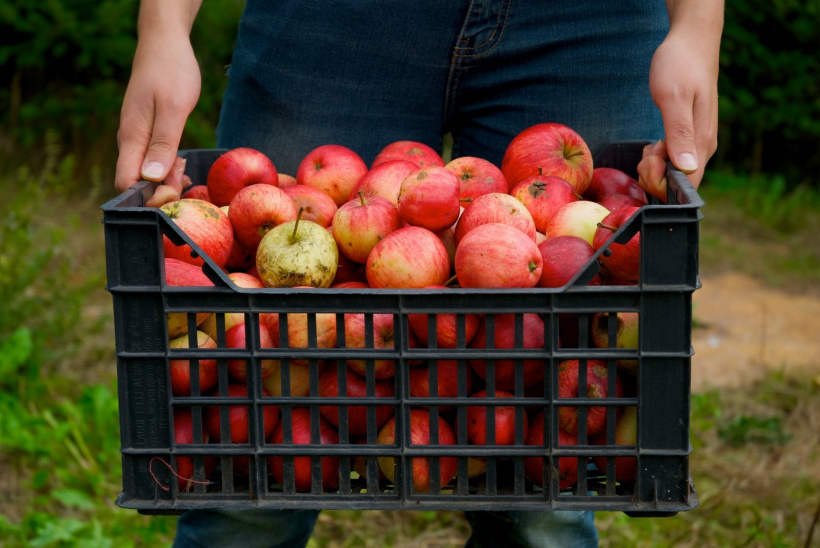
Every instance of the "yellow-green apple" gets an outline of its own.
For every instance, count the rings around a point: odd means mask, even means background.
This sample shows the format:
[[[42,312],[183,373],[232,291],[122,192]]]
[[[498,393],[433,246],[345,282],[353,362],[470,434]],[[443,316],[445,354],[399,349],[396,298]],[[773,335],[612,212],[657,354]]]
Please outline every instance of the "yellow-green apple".
[[[402,224],[399,215],[399,210],[393,203],[379,196],[366,196],[361,190],[357,196],[344,204],[339,208],[333,220],[332,233],[341,254],[359,264],[365,264],[372,248],[389,234],[400,228]]]
[[[373,394],[368,394],[366,379],[349,368],[345,366],[345,385],[344,390],[340,392],[338,369],[334,365],[326,368],[319,378],[318,392],[320,398],[335,398],[339,397],[356,398],[392,398],[394,394],[394,383],[392,379],[375,380]],[[375,406],[368,405],[347,405],[347,420],[348,436],[367,436],[369,409]],[[380,405],[375,407],[375,423],[370,426],[376,433],[394,413],[394,408],[390,405]],[[339,405],[323,405],[318,408],[322,416],[339,430],[341,412]]]
[[[190,396],[192,387],[191,374],[191,367],[197,367],[196,363],[198,360],[199,390],[200,395],[209,391],[217,385],[218,379],[217,359],[201,359],[197,360],[179,359],[170,359],[169,362],[172,391],[175,396]],[[196,348],[216,349],[217,344],[209,335],[201,331],[196,331]],[[185,349],[190,348],[190,340],[187,333],[169,341],[169,348]]]
[[[463,388],[463,394],[467,395],[471,394],[475,380],[474,375],[471,368],[465,364],[459,365],[458,360],[437,360],[435,366],[436,392],[431,392],[430,384],[432,366],[426,364],[410,368],[409,375],[409,393],[411,398],[455,398],[459,396],[459,384],[458,380],[460,368],[465,367],[465,380]],[[440,412],[455,408],[451,405],[438,405]],[[427,407],[425,404],[418,407]]]
[[[623,244],[612,242],[608,247],[599,257],[599,261],[607,274],[636,284],[640,277],[640,232],[636,232],[627,243]],[[592,244],[595,251],[603,247],[616,231],[636,215],[641,208],[635,207],[625,207],[609,214],[598,223],[598,227],[594,235]]]
[[[627,406],[620,410],[616,419],[615,446],[637,446],[637,406]],[[616,481],[624,483],[636,480],[637,462],[636,457],[614,457],[615,473]],[[607,457],[602,455],[592,456],[592,461],[601,473],[607,473]],[[606,433],[602,433],[591,440],[591,443],[598,445],[607,445]]]
[[[538,287],[553,288],[563,287],[585,266],[589,263],[594,253],[591,245],[585,240],[576,236],[566,235],[549,238],[538,245],[543,261],[543,269],[538,283]],[[599,285],[602,283],[597,273],[587,285]]]
[[[467,406],[467,435],[469,443],[475,445],[487,445],[490,439],[489,432],[493,434],[491,445],[516,445],[516,406],[490,405],[492,406]],[[522,411],[521,416],[523,433],[521,443],[527,438],[528,422],[527,414]],[[496,390],[493,398],[501,399],[514,398],[513,393],[503,390]],[[487,390],[481,390],[471,395],[472,398],[489,398]],[[494,413],[494,429],[489,429],[488,424],[488,417],[489,413]]]
[[[548,221],[545,233],[548,239],[562,235],[571,235],[579,237],[585,240],[592,246],[593,238],[598,225],[610,212],[596,202],[582,200],[569,203],[561,207]]]
[[[423,288],[430,285],[443,285],[450,275],[450,264],[447,250],[436,234],[422,227],[406,226],[389,234],[374,247],[368,257],[366,265],[366,274],[369,285],[373,288]]]
[[[401,219],[410,225],[422,227],[434,232],[439,232],[453,225],[459,217],[460,209],[460,203],[459,198],[460,186],[458,178],[452,171],[440,166],[433,166],[420,169],[408,175],[402,182],[398,198],[398,209]]]
[[[338,250],[335,240],[327,229],[311,221],[300,221],[301,209],[295,221],[286,222],[271,229],[262,239],[257,249],[256,264],[260,279],[266,287],[294,287],[298,286],[329,287],[332,283],[335,276],[338,263]]]
[[[164,258],[164,267],[166,284],[170,286],[214,286],[213,282],[204,274],[201,268],[173,258]],[[183,312],[166,314],[169,339],[174,339],[188,332],[188,323],[187,314]],[[198,312],[196,316],[196,322],[198,326],[203,324],[212,314],[206,312]]]
[[[535,176],[526,179],[517,184],[509,193],[521,202],[532,216],[537,231],[544,233],[550,218],[565,204],[578,201],[579,197],[572,186],[564,180],[555,176]]]
[[[407,314],[408,324],[422,347],[428,347],[431,342],[429,338],[430,330],[433,323],[436,336],[435,347],[440,348],[457,348],[458,342],[458,315],[454,313],[442,313],[433,315],[423,314]],[[464,344],[468,345],[476,334],[480,320],[480,316],[476,314],[464,314]],[[444,285],[431,285],[424,289],[448,289]]]
[[[371,169],[385,162],[393,160],[405,160],[413,163],[419,168],[423,168],[433,166],[444,166],[445,162],[441,157],[438,152],[423,143],[409,140],[403,140],[390,143],[382,149],[371,164]]]
[[[225,339],[227,348],[238,349],[247,349],[247,335],[246,324],[243,322],[232,327],[226,331]],[[240,383],[246,383],[248,378],[247,369],[249,360],[242,358],[233,358],[227,360],[228,373],[231,379]],[[275,348],[276,345],[267,327],[263,324],[259,324],[259,331],[257,337],[257,341],[260,348]],[[278,366],[280,360],[272,359],[258,359],[260,377],[264,378],[274,373]]]
[[[566,401],[581,397],[592,398],[618,398],[623,397],[623,386],[620,377],[616,375],[616,391],[615,395],[609,394],[608,381],[608,369],[606,361],[600,360],[586,360],[587,378],[585,384],[580,386],[579,373],[579,360],[566,360],[559,363],[558,368],[558,398]],[[606,427],[606,420],[607,408],[603,406],[588,406],[587,411],[587,436],[592,437],[602,432]],[[558,420],[560,428],[571,434],[578,434],[579,409],[577,405],[570,406],[564,405],[558,407]]]
[[[393,204],[398,205],[398,197],[402,182],[407,175],[418,170],[419,166],[412,162],[404,160],[388,160],[372,167],[358,182],[349,196],[351,200],[357,196],[359,191],[363,192],[365,196],[379,196],[388,200]]]
[[[287,444],[308,445],[335,445],[339,443],[338,433],[330,423],[319,415],[319,439],[312,440],[311,409],[304,407],[298,407],[291,410],[290,430],[292,439],[285,439],[284,432],[284,423],[286,419],[284,415],[269,439],[269,443],[275,445]],[[312,456],[294,456],[292,460],[293,480],[292,489],[298,492],[311,492],[312,488],[313,460]],[[339,484],[339,475],[340,457],[336,455],[321,456],[321,472],[317,469],[317,474],[323,489],[336,489]],[[280,484],[284,484],[285,478],[285,460],[284,456],[270,455],[268,459],[268,467],[273,478]]]
[[[481,195],[495,192],[500,193],[509,193],[507,182],[500,169],[490,162],[482,158],[466,156],[451,160],[445,167],[456,175],[460,183],[460,199],[465,200],[474,199]]]
[[[516,327],[515,314],[499,314],[491,315],[494,319],[493,348],[498,349],[510,349],[514,348],[533,349],[544,349],[544,323],[537,314],[524,313],[520,321],[520,331]],[[500,359],[494,361],[496,389],[509,390],[515,390],[515,373],[517,360],[509,359]],[[525,387],[534,385],[543,381],[547,362],[543,359],[524,359],[523,364],[523,383]],[[475,337],[469,346],[475,349],[482,349],[487,348],[487,316],[484,316]],[[469,363],[479,377],[486,381],[488,376],[488,366],[486,361],[482,359],[470,359]],[[521,346],[516,346],[517,337],[521,337]]]
[[[478,226],[490,223],[502,223],[510,225],[518,229],[527,235],[534,242],[536,238],[536,228],[532,216],[524,205],[518,200],[509,194],[495,193],[489,193],[476,198],[466,206],[457,223],[455,231],[456,240],[459,244],[466,234]]]
[[[615,338],[612,342],[614,348],[637,349],[639,342],[639,312],[616,312],[615,317]],[[610,348],[609,325],[611,313],[597,313],[592,316],[591,324],[593,344],[598,348]],[[638,360],[628,359],[619,359],[616,363],[619,370],[626,371],[634,375],[637,373]]]
[[[282,188],[282,191],[292,199],[295,205],[297,210],[302,207],[306,208],[301,219],[315,222],[321,226],[325,227],[329,227],[338,208],[336,204],[331,197],[322,191],[310,186],[296,184]]]
[[[524,461],[525,476],[536,485],[543,487],[550,481],[549,471],[554,469],[550,457],[526,457]],[[559,488],[563,490],[569,488],[577,482],[578,457],[558,457],[558,472]],[[525,445],[542,447],[546,450],[550,447],[549,442],[545,442],[544,432],[545,428],[545,416],[543,410],[531,417]],[[570,434],[559,428],[558,437],[558,446],[577,446],[577,435]]]
[[[560,123],[548,122],[532,126],[519,133],[509,144],[502,161],[501,168],[511,189],[525,178],[537,175],[555,175],[569,182],[581,196],[590,184],[593,170],[593,161],[590,150],[583,138],[573,129]]]
[[[542,256],[536,243],[524,233],[511,225],[500,223],[491,223],[478,226],[466,234],[458,244],[455,257],[455,270],[460,286],[464,288],[525,288],[534,287],[540,279],[542,270]]]
[[[345,347],[351,349],[373,348],[378,349],[393,349],[395,344],[395,332],[392,314],[372,314],[372,348],[367,344],[366,319],[365,314],[346,314],[344,319]],[[393,377],[395,373],[395,360],[389,359],[374,359],[373,364],[374,376],[377,380]],[[347,365],[354,371],[363,376],[367,373],[367,360],[360,358],[352,358],[347,360]]]
[[[215,160],[208,172],[207,183],[208,192],[212,202],[218,206],[229,205],[236,193],[244,187],[255,184],[262,184],[275,186],[279,184],[277,170],[269,158],[263,153],[252,148],[242,147],[227,151]]]
[[[160,209],[170,220],[184,232],[189,239],[199,246],[202,251],[211,258],[218,267],[223,268],[230,255],[233,237],[233,228],[228,216],[218,207],[206,201],[193,199],[181,199],[163,205]],[[187,243],[177,247],[167,236],[163,236],[163,245],[165,257],[177,259],[198,266],[204,265],[204,258],[194,255],[192,248]]]
[[[438,444],[433,443],[430,432],[430,417],[427,409],[409,409],[410,440],[404,442],[409,446],[447,446],[456,444],[456,438],[452,427],[444,418],[438,417]],[[431,488],[430,465],[431,457],[414,457],[411,464],[413,489],[417,493],[429,493]],[[440,476],[438,480],[438,488],[445,486],[456,474],[458,466],[458,457],[439,456],[438,461]],[[383,445],[393,445],[395,441],[396,419],[394,415],[382,428],[377,439],[377,443]],[[390,482],[395,482],[394,457],[384,456],[378,458],[379,467]]]
[[[174,407],[173,414],[174,440],[177,445],[202,444],[207,444],[209,440],[208,432],[194,434],[191,409],[187,407]],[[199,479],[195,478],[195,468],[194,457],[188,456],[176,456],[176,470],[179,490],[184,492],[191,491],[196,481],[207,481],[207,477],[216,469],[217,459],[211,456],[203,457],[204,478]]]
[[[607,195],[618,194],[629,196],[643,204],[647,203],[646,194],[635,179],[618,169],[607,167],[597,167],[593,171],[589,186],[583,193],[583,198],[590,201],[601,202]]]
[[[229,206],[228,213],[236,240],[245,247],[249,249],[256,249],[262,238],[273,228],[282,224],[296,219],[298,210],[292,199],[275,185],[250,185],[241,189],[234,197]]]
[[[344,204],[348,199],[354,187],[368,170],[366,165],[359,155],[350,149],[341,145],[327,144],[315,148],[304,157],[297,169],[296,178],[298,184],[310,186],[319,189],[331,197],[337,206]]]

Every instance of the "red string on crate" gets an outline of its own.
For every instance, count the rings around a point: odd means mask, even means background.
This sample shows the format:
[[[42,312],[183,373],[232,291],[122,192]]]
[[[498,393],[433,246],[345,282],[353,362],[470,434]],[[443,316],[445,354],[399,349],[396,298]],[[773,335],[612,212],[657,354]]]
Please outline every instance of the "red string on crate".
[[[172,474],[178,478],[190,483],[195,483],[205,485],[210,485],[212,481],[200,481],[184,477],[178,474],[169,463],[160,457],[153,457],[149,463],[149,471],[156,484],[162,489],[166,491],[170,491],[170,487],[166,487],[161,483],[154,473],[152,468],[154,460],[158,460],[161,462],[170,470]]]

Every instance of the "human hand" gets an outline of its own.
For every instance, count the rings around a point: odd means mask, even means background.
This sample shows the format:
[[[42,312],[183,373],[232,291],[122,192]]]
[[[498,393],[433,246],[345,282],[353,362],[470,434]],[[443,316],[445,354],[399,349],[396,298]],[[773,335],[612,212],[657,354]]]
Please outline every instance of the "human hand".
[[[176,156],[185,121],[197,102],[201,86],[201,78],[198,64],[187,36],[174,37],[150,35],[140,39],[134,59],[132,73],[124,98],[117,138],[119,149],[115,178],[115,187],[120,193],[141,179],[162,182],[146,205],[154,208],[179,198],[186,185],[190,186],[190,181],[184,174],[184,161]]]
[[[665,140],[644,149],[644,158],[638,166],[639,182],[646,191],[662,200],[666,198],[666,163],[669,159],[675,167],[686,173],[695,188],[699,186],[707,163],[717,148],[718,103],[717,84],[719,62],[718,55],[721,24],[717,31],[717,40],[714,29],[695,32],[692,27],[673,26],[664,42],[657,48],[651,63],[649,82],[651,94],[662,115],[665,129]]]

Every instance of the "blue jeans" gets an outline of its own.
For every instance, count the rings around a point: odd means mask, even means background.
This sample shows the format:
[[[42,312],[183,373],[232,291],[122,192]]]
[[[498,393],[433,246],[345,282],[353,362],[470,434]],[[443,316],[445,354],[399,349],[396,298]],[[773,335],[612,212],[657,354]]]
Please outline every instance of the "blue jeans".
[[[320,512],[311,510],[264,510],[242,511],[217,510],[188,511],[180,518],[174,548],[305,548]],[[598,538],[591,512],[559,511],[555,512],[519,511],[503,512],[465,512],[473,532],[465,548],[584,548],[598,546]]]
[[[340,0],[332,2],[295,0],[247,0],[231,65],[217,133],[219,148],[254,147],[267,153],[280,172],[295,175],[300,160],[317,145],[340,144],[355,150],[368,165],[385,145],[398,140],[417,140],[440,150],[444,133],[453,136],[453,157],[478,156],[499,165],[509,142],[517,133],[534,124],[550,121],[564,123],[579,132],[595,155],[608,141],[663,138],[662,119],[649,94],[648,73],[652,54],[669,30],[665,0],[450,0],[446,2],[391,2],[384,0]],[[176,547],[232,546],[226,539],[236,539],[241,548],[305,546],[319,512],[258,510],[241,512],[190,511],[180,519]],[[514,546],[598,546],[592,512],[516,512],[466,513],[474,531],[469,547]]]
[[[382,147],[397,140],[415,140],[440,149],[443,134],[453,134],[453,157],[478,156],[499,165],[509,142],[518,133],[533,124],[550,121],[568,124],[585,139],[594,156],[608,141],[663,138],[662,119],[649,94],[648,73],[652,54],[669,29],[665,0],[450,0],[443,2],[364,0],[311,1],[295,0],[247,0],[231,65],[217,133],[219,148],[253,146],[267,153],[280,172],[294,175],[301,159],[316,146],[333,143],[353,148],[369,166]]]

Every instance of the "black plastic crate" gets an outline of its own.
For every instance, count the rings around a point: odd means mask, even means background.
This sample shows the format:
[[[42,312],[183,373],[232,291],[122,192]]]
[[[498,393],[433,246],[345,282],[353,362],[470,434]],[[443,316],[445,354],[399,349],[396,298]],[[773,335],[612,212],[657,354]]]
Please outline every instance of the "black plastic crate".
[[[203,268],[214,287],[170,287],[164,281],[163,234],[202,253],[162,212],[142,206],[156,185],[143,181],[103,206],[109,291],[114,301],[124,488],[116,504],[145,513],[174,513],[204,507],[501,510],[517,509],[622,511],[632,515],[663,517],[698,506],[688,469],[692,294],[699,286],[697,267],[701,199],[682,172],[669,168],[668,203],[651,202],[609,241],[624,242],[641,231],[641,282],[631,286],[586,286],[599,268],[595,259],[564,288],[500,290],[240,289],[206,256]],[[197,330],[197,313],[243,313],[248,331],[247,348],[226,348],[224,315],[214,315],[217,349],[169,348],[166,314],[184,313],[190,334]],[[609,394],[615,393],[616,379],[630,380],[630,391],[616,398],[558,398],[558,363],[577,359],[580,379],[602,359],[606,369]],[[494,414],[488,412],[487,445],[467,444],[467,409],[478,406],[514,408],[513,445],[494,445]],[[457,392],[443,398],[421,398],[410,395],[410,370],[426,363],[434,380],[441,360],[449,360],[457,381]],[[336,398],[320,397],[320,371],[336,370],[338,394],[346,394],[348,359],[364,363],[365,396]],[[469,348],[465,332],[471,315],[484,315],[481,327],[490,341],[499,322],[513,322],[514,348]],[[455,444],[410,445],[411,410],[423,409],[433,426],[429,431],[432,441],[442,436],[437,419],[444,416],[454,426]],[[594,163],[635,173],[644,141],[611,144]],[[291,425],[293,416],[308,417],[311,445],[293,443],[294,428],[283,428],[283,443],[274,443],[264,430],[263,413],[275,413],[279,424]],[[432,478],[455,464],[455,476],[440,489],[433,481],[428,492],[421,492],[412,484],[412,459],[427,456]],[[616,312],[639,313],[640,327],[638,349],[615,348]],[[169,360],[191,360],[192,396],[174,396],[170,387]],[[196,184],[204,184],[208,169],[221,150],[187,150],[187,172]],[[636,445],[615,445],[617,410],[630,407],[637,411]],[[438,348],[435,341],[435,314],[455,314],[457,348]],[[578,411],[578,445],[558,445],[559,407]],[[228,361],[239,359],[247,363],[247,393],[239,397],[217,396],[228,392]],[[319,444],[321,407],[339,406],[338,444]],[[354,313],[363,315],[367,335],[363,348],[346,348],[342,326]],[[486,398],[468,398],[467,377],[474,374],[469,362],[483,359],[488,374]],[[248,409],[249,427],[246,443],[229,443],[231,407]],[[260,314],[277,314],[280,347],[264,349],[260,346]],[[377,444],[377,411],[390,409],[398,426],[394,445]],[[604,446],[590,443],[585,419],[596,406],[606,408]],[[524,349],[522,330],[525,314],[533,314],[543,322],[543,346]],[[216,360],[219,384],[214,392],[199,394],[198,360]],[[608,312],[609,348],[595,348],[588,334],[594,313]],[[282,395],[263,396],[262,360],[277,360]],[[395,336],[393,347],[381,348],[374,344],[373,324],[386,317],[392,316]],[[392,395],[376,398],[378,360],[393,360]],[[523,420],[544,412],[543,444],[525,445]],[[411,345],[410,314],[428,314],[428,345]],[[497,398],[493,371],[512,362],[511,398]],[[560,459],[578,458],[577,482],[562,490],[558,470]],[[307,348],[287,348],[288,326],[301,320],[307,325]],[[330,318],[336,321],[337,342],[332,348],[319,348],[317,330]],[[637,458],[635,481],[616,480],[616,457]],[[175,421],[190,420],[193,443],[176,443],[173,434]],[[524,389],[525,361],[538,363],[544,379]],[[286,387],[300,371],[307,377],[307,394],[293,395]],[[378,459],[395,459],[394,482],[380,477]],[[540,482],[524,472],[528,461],[542,457]],[[578,344],[559,348],[559,337],[578,326]],[[221,443],[205,439],[208,419],[218,421]],[[486,473],[469,478],[471,458],[485,459]],[[618,367],[620,359],[637,362],[634,378]],[[322,470],[329,471],[339,487],[323,488]],[[294,471],[305,463],[309,459],[309,478],[297,480]],[[281,483],[271,474],[274,462],[281,470]],[[595,466],[591,457],[603,458],[606,464]]]

